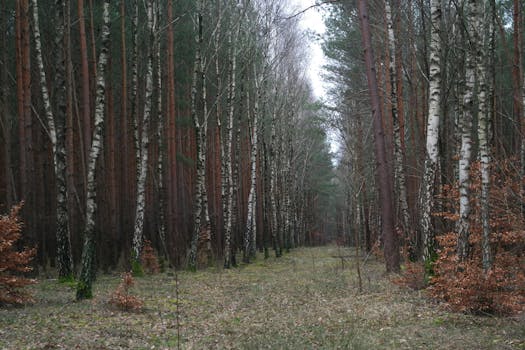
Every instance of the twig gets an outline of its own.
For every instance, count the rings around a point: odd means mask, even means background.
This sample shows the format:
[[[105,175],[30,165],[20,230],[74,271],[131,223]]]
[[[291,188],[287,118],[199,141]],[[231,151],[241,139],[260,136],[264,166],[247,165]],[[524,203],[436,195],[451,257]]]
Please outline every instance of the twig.
[[[311,9],[317,7],[327,4],[340,2],[339,1],[341,0],[327,0],[320,2],[310,6],[290,16],[282,18],[285,20],[289,20],[301,15]]]

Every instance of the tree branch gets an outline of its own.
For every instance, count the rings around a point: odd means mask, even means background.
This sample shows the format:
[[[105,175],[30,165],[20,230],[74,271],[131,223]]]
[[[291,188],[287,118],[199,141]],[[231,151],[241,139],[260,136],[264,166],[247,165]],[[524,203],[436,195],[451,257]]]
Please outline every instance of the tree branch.
[[[294,18],[303,14],[309,10],[313,8],[321,6],[327,4],[336,3],[341,1],[339,0],[327,0],[320,2],[310,6],[290,16],[282,18],[285,20],[289,20]]]

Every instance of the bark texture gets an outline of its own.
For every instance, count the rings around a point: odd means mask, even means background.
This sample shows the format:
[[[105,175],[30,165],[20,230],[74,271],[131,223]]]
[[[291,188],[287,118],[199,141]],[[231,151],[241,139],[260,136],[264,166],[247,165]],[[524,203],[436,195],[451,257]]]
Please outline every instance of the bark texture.
[[[56,215],[57,264],[59,278],[72,278],[73,268],[68,220],[66,174],[66,156],[65,143],[66,109],[65,97],[66,93],[65,84],[65,62],[63,50],[64,30],[64,3],[60,0],[56,1],[57,13],[56,38],[55,36],[57,65],[55,75],[56,113],[53,113],[50,96],[47,87],[47,79],[42,56],[38,4],[38,0],[32,0],[35,50],[40,81],[40,86],[44,103],[47,125],[47,131],[52,147],[56,188],[56,200],[57,204]]]
[[[477,25],[478,9],[476,0],[468,0],[465,4],[465,11],[467,15],[465,19],[465,23],[469,40],[467,47],[466,60],[465,85],[463,99],[463,112],[460,116],[461,144],[459,167],[460,213],[458,224],[458,236],[457,253],[460,260],[466,259],[469,249],[470,219],[471,208],[470,203],[470,172],[472,152],[472,129],[474,109],[474,91],[476,80],[476,52],[478,34]]]
[[[434,187],[437,176],[439,156],[439,134],[441,111],[441,41],[440,37],[441,29],[441,20],[442,12],[440,0],[431,0],[431,33],[430,50],[429,73],[429,94],[427,131],[426,148],[426,154],[422,187],[421,200],[421,216],[420,221],[423,249],[423,260],[428,263],[433,259],[435,246],[435,238],[431,215],[434,207]]]
[[[142,249],[144,220],[146,201],[146,183],[148,167],[149,132],[151,116],[153,89],[153,78],[154,36],[155,29],[153,7],[153,0],[149,0],[147,7],[148,30],[150,34],[150,43],[147,66],[146,79],[146,89],[143,118],[141,124],[142,128],[141,132],[140,149],[140,162],[138,168],[138,172],[135,214],[134,233],[132,245],[134,263],[139,263],[140,254]]]
[[[82,252],[81,269],[76,296],[77,300],[92,298],[92,283],[96,274],[95,267],[95,212],[97,207],[96,198],[96,164],[103,147],[102,133],[104,122],[105,96],[106,85],[105,80],[105,71],[108,59],[110,39],[110,15],[109,10],[110,0],[105,0],[103,6],[103,23],[101,35],[102,39],[101,49],[98,60],[97,67],[95,117],[92,142],[88,160],[88,164],[86,206],[86,214],[84,232],[84,240]]]

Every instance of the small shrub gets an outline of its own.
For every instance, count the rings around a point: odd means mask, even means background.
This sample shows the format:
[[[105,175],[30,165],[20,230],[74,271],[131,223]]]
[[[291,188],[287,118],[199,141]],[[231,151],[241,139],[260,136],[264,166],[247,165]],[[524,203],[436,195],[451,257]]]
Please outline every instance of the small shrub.
[[[156,274],[160,272],[159,259],[149,240],[145,240],[140,259],[142,268],[149,274]]]
[[[482,266],[482,233],[479,194],[481,186],[479,172],[479,162],[472,165],[471,203],[472,209],[469,242],[469,256],[463,261],[459,261],[456,250],[458,233],[450,232],[436,237],[438,245],[438,258],[433,266],[435,275],[431,279],[430,293],[434,298],[446,302],[454,311],[499,314],[515,314],[525,311],[525,230],[525,223],[521,214],[521,204],[523,200],[520,196],[521,177],[510,160],[500,163],[492,177],[490,199],[490,217],[491,237],[490,242],[493,259],[492,269],[485,272]],[[437,215],[453,222],[458,220],[458,185],[445,187],[442,198],[446,211]]]
[[[132,276],[137,277],[143,277],[144,275],[144,271],[141,263],[140,262],[133,259],[131,262],[131,272]]]
[[[36,253],[36,248],[28,249],[26,248],[21,251],[16,251],[16,245],[21,236],[22,223],[19,220],[18,216],[22,205],[14,206],[9,214],[0,216],[0,304],[23,304],[33,302],[31,295],[27,292],[21,289],[26,286],[37,282],[33,279],[24,278],[22,274],[31,271],[32,267],[28,266],[30,262]]]
[[[124,274],[121,282],[110,298],[109,303],[114,306],[121,310],[126,311],[140,311],[143,306],[143,301],[137,297],[130,294],[130,289],[134,284],[133,275],[128,272]]]

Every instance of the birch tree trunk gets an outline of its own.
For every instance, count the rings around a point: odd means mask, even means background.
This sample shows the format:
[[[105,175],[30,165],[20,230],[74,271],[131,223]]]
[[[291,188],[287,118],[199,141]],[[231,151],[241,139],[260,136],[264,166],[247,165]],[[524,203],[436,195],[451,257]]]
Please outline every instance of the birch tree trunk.
[[[396,58],[396,46],[390,2],[392,0],[386,0],[385,5],[386,17],[387,19],[389,54],[390,59],[389,64],[389,69],[391,88],[391,109],[393,122],[394,140],[394,163],[395,177],[398,189],[403,228],[406,236],[412,236],[406,234],[410,229],[410,224],[408,203],[406,182],[404,164],[404,158],[402,144],[402,139],[400,129],[397,88],[398,74],[402,73],[396,71],[397,65]]]
[[[477,73],[479,82],[478,105],[478,127],[479,155],[481,167],[481,192],[480,205],[483,237],[482,242],[482,263],[485,273],[491,269],[492,265],[492,255],[490,243],[491,232],[490,223],[490,213],[489,200],[491,181],[490,174],[491,155],[489,141],[489,129],[492,122],[492,114],[493,108],[487,101],[492,101],[494,90],[493,72],[495,41],[495,0],[490,0],[486,2],[485,11],[481,12],[478,11],[478,22],[477,28],[480,33],[488,33],[488,44],[483,46],[484,40],[480,38],[476,52],[477,62]],[[487,74],[486,66],[490,67],[490,75]],[[488,54],[484,54],[486,46],[488,46]],[[483,21],[483,12],[488,13]],[[484,31],[485,26],[489,29]]]
[[[379,188],[381,203],[381,211],[382,233],[384,244],[384,252],[387,272],[398,272],[400,269],[400,260],[398,242],[394,230],[394,216],[392,192],[392,185],[389,176],[385,142],[379,98],[378,93],[378,87],[375,69],[374,57],[372,49],[370,28],[367,4],[366,0],[360,0],[358,4],[365,58],[368,85],[370,97],[372,105],[374,132],[375,139],[374,142],[376,159],[378,163],[379,183]]]
[[[95,113],[93,136],[88,162],[86,209],[86,215],[84,231],[84,240],[82,253],[81,268],[76,296],[77,300],[92,298],[92,283],[96,274],[94,261],[95,257],[95,237],[94,233],[95,223],[95,212],[97,207],[96,200],[96,165],[98,157],[103,147],[102,133],[104,122],[105,96],[105,71],[108,58],[110,40],[110,17],[109,8],[110,0],[105,0],[103,6],[103,19],[101,49],[98,60],[97,73],[97,81]]]
[[[440,0],[431,0],[431,35],[430,50],[429,73],[429,97],[427,131],[426,150],[426,154],[421,196],[421,215],[420,222],[423,245],[423,261],[430,263],[434,257],[435,242],[431,214],[434,207],[434,188],[437,176],[439,156],[439,148],[438,146],[441,110],[440,106],[441,100],[441,41],[440,37],[441,31],[441,22],[442,12]]]
[[[137,180],[136,201],[135,215],[134,232],[132,245],[133,259],[135,265],[140,265],[140,256],[143,240],[143,233],[145,206],[145,191],[148,166],[149,131],[151,116],[153,81],[153,65],[155,34],[155,27],[153,9],[153,0],[149,0],[147,4],[147,25],[150,41],[147,66],[146,81],[146,91],[144,105],[144,112],[142,121],[142,125],[140,147],[140,162],[138,166],[138,172],[139,176]]]
[[[207,193],[205,183],[206,168],[207,120],[208,118],[206,89],[206,70],[204,60],[202,56],[203,34],[203,18],[202,12],[204,8],[204,1],[199,1],[197,5],[197,24],[195,41],[197,46],[195,56],[191,93],[191,113],[196,134],[196,148],[197,153],[196,168],[196,184],[194,210],[194,223],[188,262],[189,269],[194,270],[197,268],[197,254],[198,244],[200,239],[205,240],[208,252],[208,263],[211,258],[211,232],[210,221],[208,211]],[[201,96],[203,104],[203,120],[200,121],[197,111],[197,88],[199,77],[201,81]]]
[[[478,16],[477,0],[470,0],[466,2],[466,7],[465,11],[467,15],[464,19],[468,32],[468,38],[470,38],[470,45],[467,46],[465,80],[465,87],[463,99],[463,113],[460,117],[461,139],[461,147],[459,165],[460,216],[458,223],[458,234],[457,253],[460,260],[466,259],[469,251],[470,217],[471,208],[470,203],[470,186],[471,182],[470,175],[471,158],[472,150],[472,128],[474,108],[474,91],[476,80],[476,51],[478,34],[476,25]]]
[[[250,176],[250,187],[248,199],[248,209],[246,227],[244,238],[244,261],[248,262],[256,257],[256,241],[257,229],[256,210],[257,196],[256,192],[257,178],[257,161],[258,139],[258,125],[259,103],[260,94],[259,83],[259,78],[256,71],[256,67],[254,66],[254,75],[255,93],[252,126],[252,131],[250,157],[250,167],[251,171]]]
[[[230,31],[228,35],[228,42],[230,49],[229,73],[228,74],[228,116],[226,129],[227,137],[225,147],[220,148],[223,153],[221,158],[224,159],[223,194],[223,208],[225,245],[224,252],[224,268],[230,268],[231,264],[231,243],[233,214],[234,186],[233,171],[232,156],[234,148],[233,137],[233,125],[235,108],[236,90],[237,54],[237,41],[239,34],[240,25],[238,24],[234,34]]]
[[[194,219],[194,227],[191,240],[190,251],[188,261],[188,268],[191,270],[196,270],[197,247],[200,229],[202,205],[201,200],[202,200],[201,191],[202,185],[198,182],[201,178],[197,173],[197,181],[195,188]],[[200,63],[200,59],[199,37],[197,37],[197,47],[195,55],[191,91],[191,112],[196,134],[197,154],[200,155],[200,149],[201,129],[196,110],[197,80]],[[201,160],[199,157],[197,160],[197,171],[198,173]],[[199,29],[200,31],[201,14],[198,13]]]
[[[57,18],[55,42],[56,46],[56,65],[55,80],[56,84],[55,97],[57,101],[56,115],[54,115],[47,87],[47,80],[42,55],[38,7],[38,0],[32,0],[35,50],[42,94],[47,122],[47,132],[52,145],[56,188],[56,198],[57,204],[56,213],[57,266],[60,279],[71,279],[73,274],[73,264],[72,260],[67,203],[66,166],[65,131],[66,123],[66,101],[65,74],[64,35],[64,0],[56,0]]]
[[[204,215],[203,217],[204,221],[203,230],[201,228],[200,237],[205,242],[208,267],[212,263],[211,228],[211,223],[209,215],[209,206],[208,193],[206,183],[207,156],[208,154],[207,142],[208,120],[209,116],[208,109],[207,88],[206,65],[205,59],[201,56],[200,67],[201,83],[202,81],[201,91],[201,95],[203,107],[203,119],[201,127],[201,136],[200,141],[201,145],[199,149],[200,154],[198,155],[201,168],[199,173],[200,178],[198,181],[201,186],[202,203]],[[202,28],[201,31],[201,43],[203,42],[202,35]],[[202,5],[204,8],[204,3]]]

